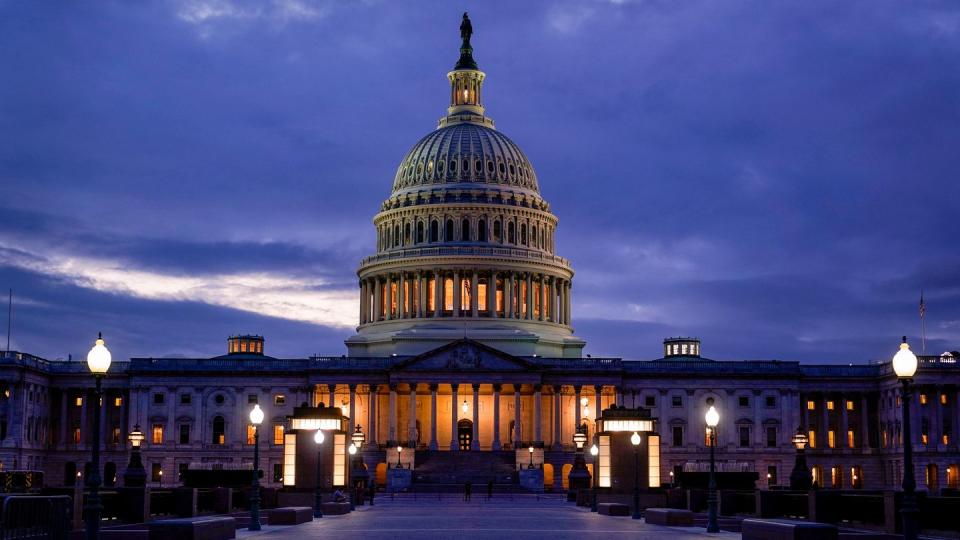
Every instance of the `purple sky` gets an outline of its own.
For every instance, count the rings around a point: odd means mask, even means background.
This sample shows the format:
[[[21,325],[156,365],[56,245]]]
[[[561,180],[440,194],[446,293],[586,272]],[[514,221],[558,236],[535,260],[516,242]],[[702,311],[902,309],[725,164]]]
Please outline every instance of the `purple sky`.
[[[927,352],[960,349],[960,150],[960,6],[957,2],[652,0],[452,3],[196,0],[162,2],[0,3],[0,289],[14,288],[13,348],[51,358],[84,354],[101,329],[116,357],[223,354],[228,333],[263,333],[272,356],[341,355],[357,315],[356,265],[375,248],[371,218],[389,193],[397,165],[411,145],[436,125],[448,102],[446,74],[458,58],[460,12],[471,12],[476,60],[487,75],[486,111],[534,162],[544,196],[560,219],[557,251],[575,264],[574,325],[592,355],[657,358],[663,336],[701,336],[705,356],[720,359],[774,358],[828,364],[890,359],[903,333],[920,349],[918,303],[921,287],[927,302]]]

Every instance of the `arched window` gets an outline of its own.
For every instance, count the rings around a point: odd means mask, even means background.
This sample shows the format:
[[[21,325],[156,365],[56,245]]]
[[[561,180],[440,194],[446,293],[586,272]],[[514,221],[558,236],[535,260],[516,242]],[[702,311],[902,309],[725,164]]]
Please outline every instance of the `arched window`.
[[[212,424],[212,444],[225,444],[225,422],[223,417],[218,415],[219,416],[214,417]]]
[[[400,239],[400,230],[399,225],[395,225],[394,227],[393,234],[393,247],[397,247],[399,245]]]
[[[467,242],[471,240],[470,227],[470,223],[468,219],[463,219],[461,225],[461,240]]]
[[[411,242],[411,228],[410,223],[406,223],[404,226],[404,232],[403,245],[409,245]]]
[[[452,219],[448,219],[446,222],[444,234],[445,238],[445,241],[450,242],[454,241],[454,223]]]
[[[452,174],[457,172],[457,161],[451,158],[450,162],[450,166],[449,170]]]
[[[497,243],[501,243],[502,239],[501,222],[498,220],[496,220],[493,225],[493,241]]]
[[[535,225],[531,226],[531,244],[533,247],[537,247],[538,243],[538,239],[537,232],[538,232],[537,228]]]
[[[520,241],[521,245],[527,245],[527,231],[526,224],[521,224],[520,229]]]
[[[416,243],[424,243],[424,225],[422,221],[418,221],[416,228]]]
[[[486,224],[485,220],[481,219],[478,223],[478,233],[477,238],[479,242],[487,242],[487,235]]]
[[[430,235],[430,242],[439,242],[439,226],[438,221],[434,220],[431,222]]]
[[[508,243],[513,244],[515,243],[515,224],[512,222],[508,222],[508,230],[507,239]]]

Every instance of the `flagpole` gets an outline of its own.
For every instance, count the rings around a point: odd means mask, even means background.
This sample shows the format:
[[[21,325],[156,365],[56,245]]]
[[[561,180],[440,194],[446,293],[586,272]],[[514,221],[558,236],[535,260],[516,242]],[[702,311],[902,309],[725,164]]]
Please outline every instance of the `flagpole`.
[[[921,354],[925,356],[925,313],[926,309],[923,295],[923,291],[921,289],[921,294],[919,310],[921,323]]]

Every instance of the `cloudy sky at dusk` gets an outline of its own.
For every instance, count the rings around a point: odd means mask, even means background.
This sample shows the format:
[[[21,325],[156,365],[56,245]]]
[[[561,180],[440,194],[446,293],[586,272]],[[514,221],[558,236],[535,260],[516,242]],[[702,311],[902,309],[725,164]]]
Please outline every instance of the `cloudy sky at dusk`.
[[[116,357],[223,354],[228,333],[263,333],[272,356],[340,355],[357,319],[356,266],[375,247],[372,217],[390,191],[396,167],[408,149],[444,115],[448,97],[446,74],[458,58],[460,12],[471,11],[476,59],[487,75],[485,106],[499,128],[520,145],[534,164],[543,194],[560,219],[556,248],[574,264],[574,326],[593,356],[658,357],[663,336],[699,335],[706,356],[718,359],[772,358],[822,363],[858,363],[892,357],[902,333],[919,343],[918,301],[922,287],[927,302],[927,352],[960,349],[960,6],[957,2],[644,0],[527,2],[250,1],[236,0],[53,3],[0,1],[0,290],[14,289],[12,348],[51,358],[83,354],[102,330]]]

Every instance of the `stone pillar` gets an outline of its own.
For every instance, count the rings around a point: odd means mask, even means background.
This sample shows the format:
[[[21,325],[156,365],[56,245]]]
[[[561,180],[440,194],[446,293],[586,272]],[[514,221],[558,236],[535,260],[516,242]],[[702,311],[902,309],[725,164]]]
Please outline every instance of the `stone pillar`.
[[[394,445],[399,439],[397,436],[397,384],[392,382],[389,386],[389,402],[388,423],[389,427],[388,434],[388,445]]]
[[[566,283],[566,289],[564,297],[565,303],[564,313],[565,313],[564,317],[566,322],[565,324],[570,325],[572,321],[572,303],[571,299],[572,293],[572,282],[568,281]]]
[[[360,279],[360,298],[359,309],[360,311],[358,320],[361,325],[365,323],[364,317],[365,297],[364,290],[365,292],[365,281]]]
[[[374,278],[374,297],[373,320],[374,322],[382,320],[382,313],[381,309],[383,304],[382,297],[382,289],[379,278]]]
[[[521,416],[521,384],[514,384],[514,433],[513,437],[514,441],[514,448],[515,450],[519,448],[522,441]]]
[[[409,402],[409,409],[408,424],[407,428],[408,432],[407,436],[408,444],[407,446],[416,449],[416,401],[417,383],[410,383]]]
[[[68,389],[63,389],[61,392],[62,399],[61,400],[60,427],[60,434],[59,441],[60,445],[65,445],[69,442],[67,438],[69,421],[68,410],[68,403],[70,400],[70,393]]]
[[[378,446],[377,441],[377,407],[378,395],[377,393],[378,385],[372,384],[369,387],[368,416],[367,441],[368,447],[375,448]]]
[[[389,321],[393,319],[393,300],[394,296],[393,289],[393,276],[388,274],[386,278],[385,287],[385,295],[386,299],[384,313],[385,311],[385,320]]]
[[[563,304],[564,306],[563,298],[564,280],[559,278],[555,279],[555,295],[554,302],[556,306],[555,312],[556,314],[556,322],[561,325],[565,324],[563,313]]]
[[[574,386],[575,396],[575,414],[574,431],[581,426],[581,392],[582,388],[579,384]]]
[[[480,383],[472,383],[473,397],[473,409],[472,414],[473,418],[471,450],[479,450],[479,397]]]
[[[429,387],[431,394],[431,425],[429,449],[434,451],[438,450],[437,431],[437,399],[438,383],[431,383]]]
[[[487,304],[488,312],[490,318],[497,318],[496,300],[497,282],[497,277],[496,272],[491,271],[488,280],[487,290],[488,294]]]
[[[403,319],[407,317],[405,302],[407,298],[407,284],[406,277],[404,272],[400,272],[398,279],[397,296],[397,319]]]
[[[860,448],[866,449],[870,447],[869,440],[869,425],[868,402],[868,398],[866,393],[861,393],[860,416],[860,425],[861,439]]]
[[[461,294],[460,271],[454,270],[453,275],[453,317],[460,317],[461,301],[462,301]]]
[[[335,396],[336,384],[328,384],[328,390],[329,394],[328,403],[327,401],[328,406],[332,407],[339,406],[335,402]]]
[[[504,318],[512,318],[512,308],[513,304],[512,299],[513,292],[512,291],[512,272],[505,272],[503,277],[504,283],[503,301],[504,303]]]
[[[458,407],[460,407],[458,393],[458,383],[451,383],[452,394],[451,395],[451,426],[450,449],[452,451],[458,451]]]
[[[439,270],[434,270],[434,310],[433,315],[435,318],[441,316],[442,290],[443,286],[441,274]]]
[[[420,284],[419,289],[418,318],[426,318],[428,286],[428,278],[425,272],[421,271],[419,282]]]
[[[938,385],[933,387],[933,394],[930,401],[931,405],[931,415],[930,426],[931,432],[930,436],[932,440],[932,448],[938,448],[942,443],[943,424],[942,419],[942,406],[940,402],[940,396],[944,388]]]
[[[847,396],[842,393],[839,397],[839,404],[841,408],[840,430],[841,432],[840,436],[841,440],[837,447],[847,449],[849,448],[848,440],[849,422],[847,406],[846,407]]]
[[[534,386],[534,440],[540,443],[543,443],[541,420],[542,422],[542,392],[541,394],[542,387],[539,383]]]
[[[492,449],[496,451],[502,448],[500,437],[500,393],[502,388],[500,384],[493,384],[493,434]]]
[[[355,419],[356,409],[355,405],[356,399],[356,384],[348,384],[349,394],[349,415],[347,437],[351,437],[354,432],[356,423]]]
[[[543,274],[539,274],[540,291],[539,294],[540,311],[539,318],[540,321],[547,321],[547,277]]]
[[[554,423],[553,446],[554,450],[562,450],[562,441],[562,402],[562,385],[553,385],[554,399],[554,404],[553,409]]]
[[[471,270],[471,295],[470,299],[471,315],[474,319],[478,317],[479,298],[478,281],[478,275],[476,270]]]

